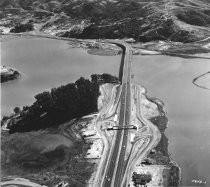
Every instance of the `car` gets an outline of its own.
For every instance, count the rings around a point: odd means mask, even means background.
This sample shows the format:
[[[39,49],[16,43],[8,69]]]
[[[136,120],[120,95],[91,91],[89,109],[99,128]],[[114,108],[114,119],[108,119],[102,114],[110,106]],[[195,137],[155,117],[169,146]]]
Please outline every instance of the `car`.
[[[106,181],[110,181],[111,179],[107,177],[109,176],[106,176],[104,177],[108,180]]]

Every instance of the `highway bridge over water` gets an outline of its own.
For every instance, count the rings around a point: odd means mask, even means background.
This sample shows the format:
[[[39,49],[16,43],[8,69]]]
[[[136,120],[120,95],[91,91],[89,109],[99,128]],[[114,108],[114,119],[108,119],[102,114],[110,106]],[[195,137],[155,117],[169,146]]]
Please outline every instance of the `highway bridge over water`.
[[[104,142],[104,149],[102,157],[93,186],[96,187],[122,187],[126,186],[128,177],[127,175],[130,175],[129,170],[130,166],[137,161],[141,160],[148,154],[151,149],[155,147],[160,140],[161,135],[157,127],[155,126],[148,120],[142,115],[141,104],[142,97],[145,93],[144,89],[140,89],[139,86],[135,85],[136,91],[135,95],[137,104],[135,104],[136,110],[135,114],[132,113],[132,119],[134,118],[146,129],[143,133],[141,130],[137,132],[140,133],[140,138],[134,142],[132,146],[128,138],[130,134],[129,132],[132,126],[131,121],[131,105],[132,101],[131,86],[131,70],[132,50],[129,44],[125,43],[121,41],[113,41],[109,40],[105,42],[114,44],[120,46],[123,50],[119,76],[121,82],[120,86],[115,87],[117,94],[115,99],[111,99],[103,112],[102,111],[97,120],[98,124],[97,127],[101,129],[101,124],[106,124],[107,120],[110,123],[109,117],[113,115],[118,116],[118,120],[111,121],[112,124],[114,124],[113,128],[118,127],[115,132],[113,137],[107,136],[105,130],[99,129],[103,138]],[[139,142],[141,140],[140,146],[136,152],[134,148]],[[117,105],[117,109],[113,112],[113,105]],[[106,130],[109,130],[107,126]],[[115,97],[113,94],[112,97]]]
[[[124,128],[121,129],[116,132],[116,139],[114,143],[113,148],[110,153],[110,157],[108,161],[105,176],[102,183],[101,187],[109,187],[113,186],[116,187],[120,187],[123,180],[126,167],[127,163],[127,161],[125,158],[126,151],[128,140],[128,129]],[[123,52],[121,66],[119,75],[121,80],[121,87],[120,106],[119,119],[119,123],[118,125],[123,127],[128,126],[130,126],[131,110],[131,65],[132,51],[129,45],[124,43],[119,42],[110,42],[120,46],[123,50]]]

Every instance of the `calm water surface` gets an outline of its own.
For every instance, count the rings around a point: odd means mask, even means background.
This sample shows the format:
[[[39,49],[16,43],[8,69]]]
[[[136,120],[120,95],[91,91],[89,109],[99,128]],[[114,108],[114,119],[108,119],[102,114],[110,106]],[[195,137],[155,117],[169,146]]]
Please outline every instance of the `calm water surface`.
[[[206,180],[207,182],[206,186],[210,186],[210,91],[199,88],[192,84],[192,79],[210,70],[210,60],[196,59],[185,59],[177,57],[159,56],[134,56],[133,61],[133,69],[135,82],[146,87],[150,96],[157,97],[164,101],[166,107],[167,115],[169,122],[168,128],[166,134],[169,139],[169,151],[173,159],[178,163],[182,170],[182,185],[191,186],[196,185],[190,181],[194,180]]]
[[[1,95],[1,115],[12,113],[14,106],[20,106],[29,105],[34,102],[33,96],[43,91],[68,83],[74,82],[82,76],[89,79],[91,74],[96,73],[108,73],[118,76],[118,72],[120,64],[120,56],[106,56],[104,57],[87,54],[86,50],[82,49],[69,49],[67,42],[57,40],[38,38],[32,38],[28,39],[24,38],[19,38],[7,41],[1,43],[1,56],[2,65],[9,66],[15,68],[23,74],[20,79],[2,84]]]

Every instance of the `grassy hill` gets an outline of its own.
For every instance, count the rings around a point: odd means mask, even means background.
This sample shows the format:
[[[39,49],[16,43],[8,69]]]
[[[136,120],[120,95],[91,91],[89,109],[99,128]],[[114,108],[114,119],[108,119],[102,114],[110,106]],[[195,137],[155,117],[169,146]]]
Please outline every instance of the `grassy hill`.
[[[63,36],[81,38],[127,38],[132,37],[138,41],[167,40],[182,42],[190,42],[200,40],[210,36],[210,0],[155,0],[75,0],[73,1],[67,0],[4,0],[0,2],[0,14],[4,19],[1,21],[0,26],[13,27],[18,24],[25,24],[29,22],[36,25],[35,30]]]

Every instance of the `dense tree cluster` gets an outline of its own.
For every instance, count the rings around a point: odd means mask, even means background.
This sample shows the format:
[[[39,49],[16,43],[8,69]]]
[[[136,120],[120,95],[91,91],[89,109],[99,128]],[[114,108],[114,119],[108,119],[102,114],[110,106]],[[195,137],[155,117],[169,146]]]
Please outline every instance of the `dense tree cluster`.
[[[72,119],[81,117],[90,113],[97,112],[98,110],[97,105],[97,101],[99,94],[99,85],[103,83],[108,83],[117,82],[117,78],[112,76],[108,74],[96,75],[96,74],[91,76],[93,80],[87,80],[82,77],[75,82],[56,88],[51,89],[51,91],[46,91],[35,96],[36,101],[32,105],[28,107],[26,106],[20,111],[20,115],[19,119],[11,120],[10,131],[10,133],[19,132],[24,132],[33,130],[37,130],[58,125]]]
[[[97,74],[95,74],[91,75],[91,77],[92,81],[98,84],[111,83],[119,83],[119,79],[118,78],[114,76],[110,76],[110,74],[107,74],[105,73],[101,75]]]
[[[152,179],[152,178],[151,174],[140,174],[142,173],[138,174],[135,172],[134,172],[132,176],[132,180],[134,184],[134,186],[138,187],[136,186],[142,186],[146,187],[147,186],[146,184],[150,182]]]
[[[203,26],[209,25],[210,23],[210,10],[205,10],[207,11],[203,10],[202,12],[197,11],[193,9],[194,10],[183,11],[178,13],[177,16],[179,20],[180,18],[180,20],[192,25]]]
[[[11,33],[18,33],[30,31],[34,30],[33,24],[31,23],[27,23],[25,24],[19,24],[15,26],[15,27],[10,30]]]

